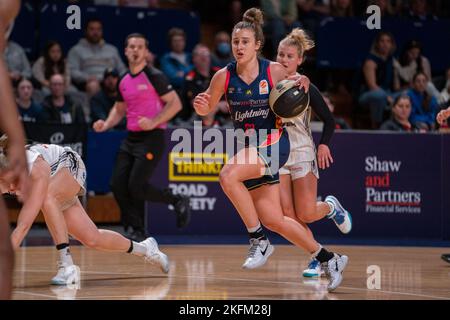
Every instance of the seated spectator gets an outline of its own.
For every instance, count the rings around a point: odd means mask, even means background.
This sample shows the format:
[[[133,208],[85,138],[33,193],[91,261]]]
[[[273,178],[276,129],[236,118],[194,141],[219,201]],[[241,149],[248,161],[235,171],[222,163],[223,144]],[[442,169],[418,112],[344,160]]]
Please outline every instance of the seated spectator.
[[[50,91],[49,86],[49,81],[50,77],[54,74],[60,74],[64,76],[67,90],[71,83],[70,72],[66,61],[63,55],[61,46],[58,42],[54,41],[49,41],[46,46],[43,54],[34,64],[32,70],[34,78],[40,83],[45,94],[49,94]]]
[[[17,103],[20,120],[24,122],[28,122],[41,123],[45,121],[43,113],[43,109],[41,105],[34,102],[32,98],[33,92],[33,85],[28,79],[24,78],[18,82],[17,91],[17,96],[16,103]]]
[[[213,52],[211,56],[211,62],[213,67],[222,68],[224,67],[234,59],[231,48],[231,38],[229,34],[224,31],[220,31],[215,36],[215,47]]]
[[[151,8],[158,8],[159,6],[159,1],[157,0],[118,0],[119,5],[122,6],[132,7]]]
[[[125,72],[126,68],[119,55],[117,48],[112,45],[106,43],[103,38],[103,29],[102,22],[97,19],[92,19],[87,22],[85,30],[85,37],[80,40],[77,45],[70,49],[68,56],[68,62],[73,83],[81,90],[87,92],[88,96],[92,96],[100,90],[100,83],[105,69],[110,68],[116,68],[120,74]]]
[[[378,6],[380,9],[382,19],[383,18],[395,17],[396,16],[396,12],[392,5],[390,0],[368,0],[366,8],[367,7],[374,5]],[[366,11],[364,11],[364,14],[366,14]]]
[[[410,88],[412,84],[412,80],[415,74],[422,72],[426,74],[428,79],[432,79],[431,72],[431,66],[429,60],[421,54],[422,49],[421,44],[417,41],[413,40],[406,43],[400,55],[398,60],[394,58],[394,67],[399,80],[400,88],[402,90]],[[439,92],[430,80],[427,85],[427,91],[431,94],[437,98],[439,97]]]
[[[70,96],[64,94],[65,92],[65,86],[64,77],[59,74],[53,74],[50,79],[50,89],[51,93],[44,101],[44,114],[47,123],[54,124],[85,124],[86,122],[84,113],[81,105],[73,100]]]
[[[184,88],[182,96],[183,102],[183,110],[179,113],[178,117],[185,121],[190,119],[194,113],[193,104],[194,98],[200,93],[206,91],[210,83],[212,77],[220,68],[211,67],[211,62],[210,51],[204,44],[198,44],[193,51],[193,57],[194,69],[186,75]],[[220,124],[216,118],[216,114],[219,110],[228,114],[226,103],[223,99],[218,105],[215,112],[212,112],[206,116],[202,117],[203,123],[204,126],[209,127]]]
[[[326,103],[329,109],[333,115],[333,117],[335,121],[335,129],[340,130],[350,130],[351,128],[349,124],[341,117],[338,117],[334,115],[335,106],[334,105],[331,100],[331,96],[326,92],[322,93],[324,100]]]
[[[411,123],[421,129],[425,130],[430,131],[435,129],[435,121],[436,115],[438,111],[438,104],[437,99],[426,92],[428,79],[425,73],[419,71],[413,78],[413,83],[412,88],[408,90],[407,94],[411,98],[412,106],[412,112],[410,118]]]
[[[10,78],[14,85],[16,86],[19,80],[23,78],[27,78],[30,79],[32,74],[30,64],[24,50],[20,45],[15,42],[10,40],[8,41],[4,52],[4,56],[5,62],[8,68]]]
[[[90,103],[90,116],[92,123],[98,120],[106,120],[108,116],[110,111],[114,105],[118,96],[118,86],[119,75],[117,70],[113,69],[107,69],[104,74],[101,91],[91,98]],[[113,128],[119,130],[126,130],[126,121],[125,116],[118,125]]]
[[[185,52],[186,42],[186,36],[185,32],[181,29],[177,28],[173,28],[169,30],[168,37],[171,51],[163,55],[160,62],[161,71],[168,77],[170,82],[173,86],[176,91],[181,92],[186,74],[192,70],[191,55]]]
[[[396,98],[393,105],[392,110],[391,118],[386,121],[381,125],[380,130],[398,131],[407,132],[414,132],[419,130],[416,126],[409,121],[412,109],[411,100],[409,96],[404,93]]]
[[[447,105],[450,101],[450,68],[448,68],[446,74],[446,82],[444,87],[440,94],[439,101],[440,105]]]
[[[429,11],[429,3],[425,0],[411,0],[410,2],[409,11],[407,15],[410,19],[417,21],[428,21],[437,20],[438,18]]]
[[[314,35],[315,34],[321,20],[326,17],[330,15],[330,0],[297,0],[298,11],[299,15],[299,20],[310,33]]]
[[[331,0],[330,11],[330,15],[334,17],[352,17],[354,16],[352,2],[351,0]]]
[[[261,8],[264,13],[265,25],[265,31],[270,37],[272,44],[272,49],[276,50],[280,41],[293,29],[297,27],[301,27],[300,21],[297,21],[298,17],[297,5],[295,0],[281,0],[277,1],[271,0],[260,0]]]
[[[398,80],[395,76],[395,72],[393,64],[393,54],[395,50],[395,42],[393,37],[390,33],[384,32],[379,32],[374,41],[370,52],[363,65],[363,84],[362,93],[359,98],[359,104],[364,107],[370,110],[372,126],[373,129],[378,129],[383,119],[384,112],[388,105],[392,102],[394,92],[399,90]]]

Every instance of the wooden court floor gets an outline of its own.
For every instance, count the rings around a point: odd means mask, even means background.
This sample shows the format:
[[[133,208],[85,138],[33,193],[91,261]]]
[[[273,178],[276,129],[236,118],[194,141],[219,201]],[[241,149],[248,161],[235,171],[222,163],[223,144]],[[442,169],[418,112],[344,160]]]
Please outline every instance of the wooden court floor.
[[[56,272],[56,250],[52,247],[33,247],[21,248],[16,255],[13,299],[136,299],[207,300],[286,299],[343,300],[366,299],[401,300],[432,299],[450,299],[450,265],[440,259],[440,255],[445,252],[450,252],[449,248],[369,247],[343,246],[329,248],[349,256],[349,264],[344,275],[343,284],[333,293],[327,293],[325,279],[306,280],[301,277],[301,272],[308,262],[308,256],[291,246],[278,246],[266,265],[259,269],[251,271],[240,269],[247,252],[247,246],[185,246],[175,245],[173,246],[161,246],[161,250],[168,254],[171,259],[171,269],[168,275],[163,274],[157,268],[144,263],[143,259],[126,254],[99,252],[79,246],[71,247],[76,264],[80,266],[82,280],[79,287],[57,287],[49,285],[49,281]],[[370,264],[380,266],[381,276],[380,289],[371,290],[367,289],[367,268]]]

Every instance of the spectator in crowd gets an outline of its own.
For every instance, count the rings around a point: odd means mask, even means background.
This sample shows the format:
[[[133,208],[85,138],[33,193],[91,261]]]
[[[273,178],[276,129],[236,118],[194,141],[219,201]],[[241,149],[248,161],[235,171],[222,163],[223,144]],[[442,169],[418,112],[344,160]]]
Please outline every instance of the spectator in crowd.
[[[396,16],[396,12],[394,7],[392,5],[390,0],[368,0],[366,8],[372,5],[376,5],[380,8],[381,16],[381,17],[386,18],[392,17]],[[365,9],[363,14],[367,14],[366,13]]]
[[[265,31],[270,37],[272,41],[272,47],[275,51],[280,41],[294,28],[302,26],[298,20],[298,14],[296,0],[261,0],[261,8],[264,12],[264,17],[266,20]]]
[[[444,87],[440,94],[439,101],[440,105],[445,105],[449,103],[450,99],[450,68],[448,68],[446,74],[446,82]]]
[[[412,132],[420,130],[416,126],[409,121],[412,109],[411,99],[408,95],[404,94],[397,96],[393,104],[391,118],[387,120],[381,125],[380,130],[398,131],[405,132]]]
[[[211,56],[211,62],[213,67],[222,68],[224,67],[234,59],[232,54],[231,45],[231,39],[230,34],[224,31],[219,31],[215,36],[215,47],[213,52]]]
[[[6,47],[4,51],[4,59],[8,68],[10,78],[14,85],[17,85],[17,82],[22,78],[31,78],[32,73],[29,61],[26,55],[24,49],[20,45],[13,41],[8,41]]]
[[[91,119],[93,123],[98,120],[106,120],[108,116],[118,97],[118,86],[119,75],[117,70],[113,69],[106,69],[104,75],[102,83],[102,87],[101,91],[91,98],[90,105]],[[126,118],[124,117],[113,129],[120,130],[126,130]]]
[[[330,0],[297,0],[297,4],[299,16],[299,19],[306,29],[310,31],[311,34],[315,34],[321,20],[326,17],[330,15]]]
[[[18,109],[20,120],[24,122],[30,122],[39,123],[44,121],[43,109],[41,105],[34,102],[32,98],[33,92],[33,86],[30,80],[24,78],[19,81],[17,88],[17,96],[16,101]]]
[[[326,92],[325,91],[322,95],[329,109],[333,115],[333,117],[335,121],[335,129],[340,130],[350,130],[351,128],[349,124],[341,117],[335,116],[334,112],[335,108],[334,104],[332,103],[330,94]]]
[[[82,106],[77,102],[74,101],[69,95],[65,95],[65,87],[64,76],[59,74],[55,74],[50,77],[50,89],[51,93],[44,101],[44,116],[47,123],[56,124],[85,124],[86,122]]]
[[[411,98],[412,106],[412,112],[410,118],[411,123],[421,129],[425,130],[430,131],[435,129],[435,121],[436,115],[438,111],[438,103],[435,97],[431,95],[426,91],[428,79],[424,72],[418,72],[413,78],[413,83],[412,88],[407,91],[408,96]]]
[[[394,67],[399,80],[400,85],[400,89],[404,90],[410,88],[412,84],[412,80],[415,74],[419,72],[422,72],[426,74],[428,79],[432,79],[431,71],[431,67],[430,63],[428,59],[422,55],[422,49],[421,44],[417,41],[413,40],[406,43],[400,55],[398,60],[394,58]],[[439,93],[434,85],[431,80],[427,84],[427,91],[438,99]]]
[[[169,30],[168,35],[169,43],[171,51],[167,53],[161,58],[160,65],[162,72],[168,77],[170,82],[174,88],[177,92],[181,92],[186,74],[192,69],[191,59],[191,55],[185,52],[186,42],[186,36],[185,32],[181,29],[177,28],[173,28]]]
[[[205,91],[209,86],[212,76],[221,68],[211,67],[211,56],[210,51],[204,44],[198,44],[193,51],[193,57],[194,69],[188,73],[185,80],[185,84],[183,92],[183,109],[180,113],[180,117],[184,120],[190,119],[193,113],[193,100],[198,94]],[[223,99],[217,106],[216,112],[210,114],[202,117],[203,125],[207,127],[218,126],[220,122],[216,118],[216,113],[221,112],[228,114],[227,105]]]
[[[151,8],[158,8],[159,6],[159,1],[157,0],[118,0],[119,5],[122,6],[132,7]]]
[[[407,15],[410,19],[417,21],[428,21],[437,20],[437,17],[430,12],[429,9],[427,0],[411,0],[410,2],[409,11]]]
[[[67,90],[71,83],[70,72],[66,61],[63,55],[61,45],[56,41],[49,41],[46,46],[43,55],[37,59],[32,68],[33,76],[41,85],[43,90],[45,94],[49,94],[50,91],[49,86],[49,81],[50,77],[54,74],[60,74],[64,76]]]
[[[119,55],[117,48],[105,42],[103,38],[103,29],[102,22],[98,19],[92,19],[87,22],[85,30],[85,37],[80,40],[77,45],[70,49],[68,56],[68,62],[73,83],[80,89],[87,92],[88,96],[92,96],[100,90],[100,83],[105,69],[110,68],[116,68],[120,73],[124,73],[126,69]]]
[[[375,38],[370,52],[363,65],[363,92],[359,98],[359,104],[364,107],[370,110],[372,126],[373,129],[378,129],[383,119],[384,112],[388,104],[392,103],[394,92],[399,90],[399,84],[395,72],[393,62],[393,54],[395,51],[395,41],[393,37],[390,33],[382,31]]]
[[[334,17],[353,17],[354,15],[353,9],[352,2],[351,0],[331,0],[330,9],[330,15]]]

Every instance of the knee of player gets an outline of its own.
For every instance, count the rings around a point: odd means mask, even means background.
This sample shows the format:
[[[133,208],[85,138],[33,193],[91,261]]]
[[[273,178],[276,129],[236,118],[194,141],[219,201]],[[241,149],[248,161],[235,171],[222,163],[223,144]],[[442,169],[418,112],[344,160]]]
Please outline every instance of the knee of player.
[[[303,210],[296,212],[296,215],[299,220],[305,223],[311,223],[315,222],[314,216],[315,212],[314,210],[310,209],[305,209],[307,210]]]
[[[234,187],[236,182],[236,179],[235,174],[233,169],[231,168],[224,167],[221,171],[219,175],[219,180],[221,185],[223,189],[229,189]]]
[[[97,231],[98,232],[90,233],[87,235],[78,239],[80,241],[87,247],[90,248],[95,249],[98,247],[99,243],[99,232]]]

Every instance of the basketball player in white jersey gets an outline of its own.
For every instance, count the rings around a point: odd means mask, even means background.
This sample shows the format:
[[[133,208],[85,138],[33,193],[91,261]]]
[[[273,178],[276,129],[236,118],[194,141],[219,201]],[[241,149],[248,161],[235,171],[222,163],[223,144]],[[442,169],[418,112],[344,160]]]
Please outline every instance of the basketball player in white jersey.
[[[6,179],[15,183],[20,187],[26,197],[27,191],[26,187],[27,177],[27,172],[26,159],[24,149],[25,136],[19,120],[7,67],[3,59],[3,52],[6,46],[6,42],[9,34],[12,29],[13,22],[20,8],[21,0],[0,0],[0,95],[1,99],[0,112],[0,130],[10,135],[11,139],[10,144],[11,151],[8,158],[3,160],[8,164],[6,168],[0,170],[0,174],[4,175]],[[12,276],[14,260],[14,255],[9,238],[10,231],[9,228],[8,211],[3,201],[0,196],[0,300],[11,299],[12,283]]]
[[[311,84],[309,92],[310,96],[310,105],[305,112],[294,118],[282,119],[283,125],[288,132],[290,140],[290,155],[286,164],[280,169],[281,197],[281,202],[284,214],[302,223],[307,228],[306,224],[314,222],[326,217],[333,220],[341,232],[345,234],[350,233],[352,226],[351,216],[334,196],[327,196],[324,202],[317,202],[317,181],[319,177],[318,168],[324,169],[329,167],[333,161],[328,144],[334,131],[334,119],[317,87]],[[280,42],[277,55],[277,61],[287,69],[289,76],[295,75],[303,60],[304,53],[315,45],[302,29],[296,28]],[[309,124],[312,110],[314,111],[324,123],[324,127],[317,153]],[[320,264],[316,259],[312,259],[308,267],[302,274],[306,277],[316,277],[322,274]]]
[[[11,236],[11,241],[14,249],[18,248],[29,230],[40,210],[42,210],[45,220],[59,252],[58,273],[52,280],[52,284],[61,285],[78,282],[79,278],[76,273],[78,269],[73,263],[69,248],[68,233],[86,246],[97,250],[130,253],[137,256],[144,257],[147,262],[159,266],[166,274],[169,270],[169,261],[166,255],[159,250],[155,239],[149,238],[139,243],[127,239],[118,233],[110,230],[99,230],[88,216],[77,197],[85,194],[86,169],[80,156],[70,148],[56,145],[37,144],[27,147],[26,154],[30,175],[31,191],[29,197],[20,211],[16,227]],[[14,184],[7,184],[0,175],[0,186],[2,193],[6,192],[17,195],[20,200],[21,194]],[[0,162],[0,168],[5,164]],[[8,148],[3,152],[8,153]]]

